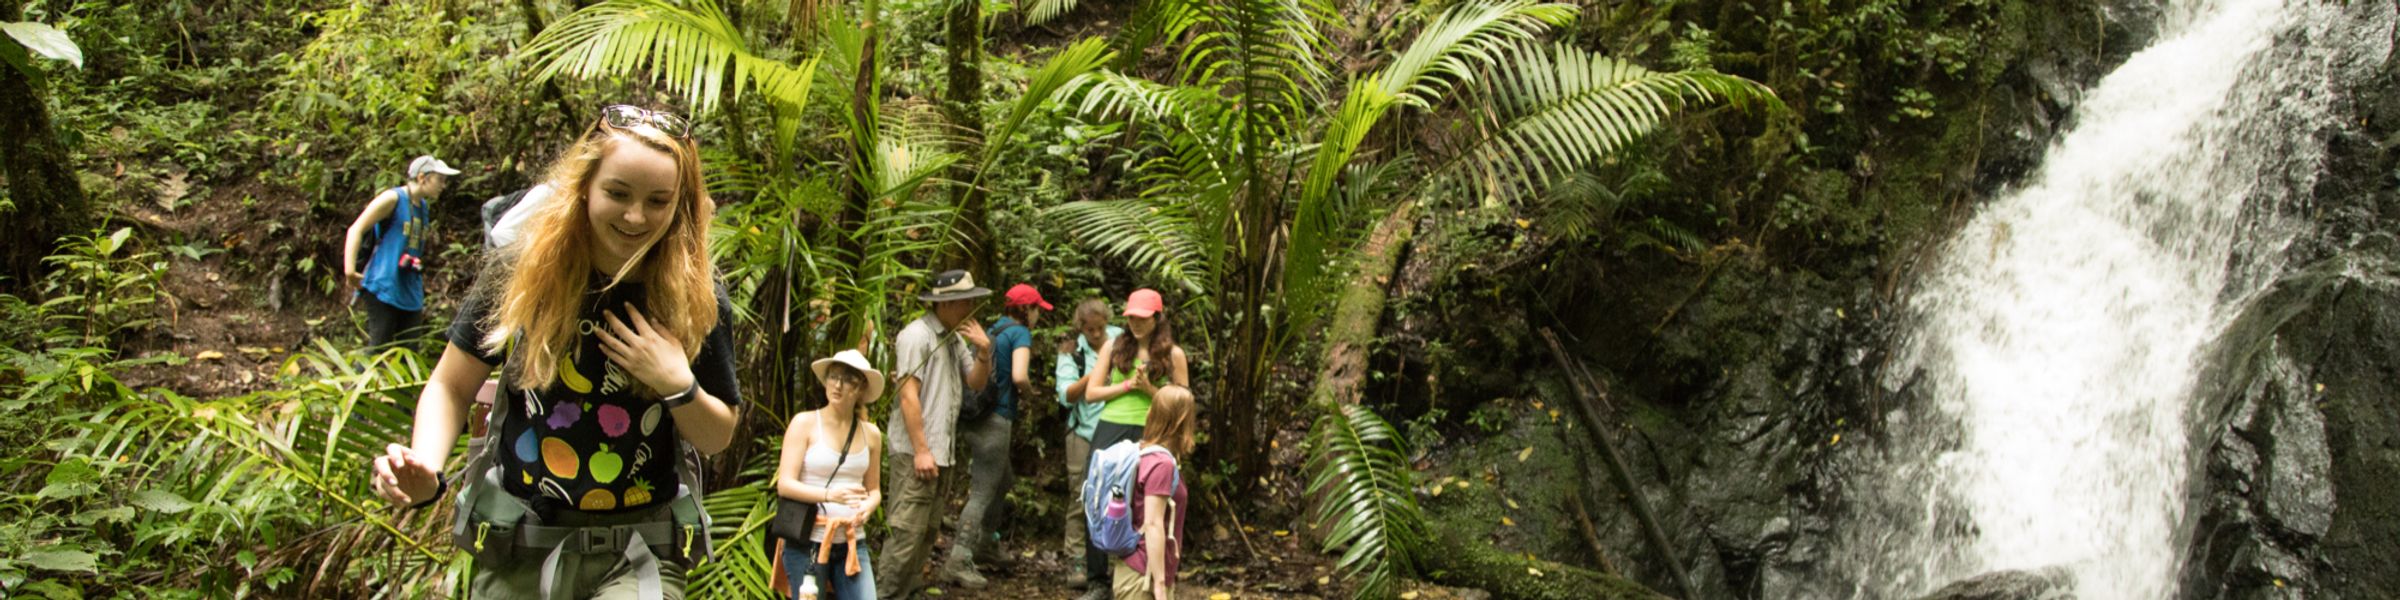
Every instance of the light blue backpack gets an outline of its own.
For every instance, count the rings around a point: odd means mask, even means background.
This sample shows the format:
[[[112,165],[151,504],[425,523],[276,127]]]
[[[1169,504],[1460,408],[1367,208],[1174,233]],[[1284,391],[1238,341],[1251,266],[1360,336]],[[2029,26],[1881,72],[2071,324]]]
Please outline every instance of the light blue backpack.
[[[1164,448],[1156,447],[1144,448],[1135,440],[1121,441],[1093,454],[1082,490],[1088,529],[1095,548],[1112,556],[1123,557],[1132,554],[1142,543],[1141,516],[1131,514],[1129,503],[1134,491],[1138,468],[1142,457],[1150,453],[1171,454]],[[1168,506],[1170,523],[1177,508],[1170,498]],[[1175,470],[1175,487],[1181,487],[1179,464]],[[1174,541],[1172,527],[1168,530],[1170,544]]]

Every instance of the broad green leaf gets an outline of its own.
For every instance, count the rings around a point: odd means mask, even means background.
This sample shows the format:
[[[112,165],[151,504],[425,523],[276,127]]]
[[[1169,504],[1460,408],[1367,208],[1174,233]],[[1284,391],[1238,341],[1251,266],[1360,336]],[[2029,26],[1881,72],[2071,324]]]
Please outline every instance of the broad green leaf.
[[[37,569],[66,572],[77,572],[96,573],[97,558],[94,554],[77,549],[65,548],[52,548],[30,551],[21,559],[27,564]]]
[[[37,55],[47,58],[66,61],[80,69],[83,65],[83,55],[78,46],[62,31],[43,23],[25,22],[0,23],[0,30]]]
[[[172,492],[154,489],[137,492],[128,500],[132,505],[148,511],[166,514],[177,514],[191,509],[195,504]]]

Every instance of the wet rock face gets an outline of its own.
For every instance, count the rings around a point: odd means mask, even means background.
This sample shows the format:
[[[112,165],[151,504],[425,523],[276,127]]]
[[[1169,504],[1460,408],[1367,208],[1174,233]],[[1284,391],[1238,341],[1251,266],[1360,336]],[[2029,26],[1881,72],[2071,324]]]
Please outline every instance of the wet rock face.
[[[2242,317],[2224,342],[2222,393],[2203,414],[2202,439],[2210,440],[2204,478],[2197,482],[2193,504],[2198,516],[2183,589],[2190,598],[2247,598],[2298,590],[2318,598],[2382,598],[2400,587],[2400,490],[2400,379],[2400,253],[2400,241],[2378,235],[2359,247],[2289,276]]]
[[[1954,582],[1918,600],[2069,600],[2073,598],[2068,574],[2059,568],[2035,570],[2014,570],[1989,573]]]
[[[2195,518],[2182,586],[2185,598],[2227,599],[2304,596],[2316,598],[2388,598],[2400,588],[2400,463],[2400,245],[2391,219],[2400,202],[2400,60],[2384,60],[2349,89],[2346,121],[2360,125],[2329,136],[2327,168],[2307,206],[2293,209],[2311,228],[2286,251],[2291,263],[2307,265],[2289,273],[2246,311],[2220,340],[2209,402],[2196,412],[2195,446],[2205,448],[2189,505]],[[2387,12],[2396,10],[2387,4],[2370,4],[2356,10]]]

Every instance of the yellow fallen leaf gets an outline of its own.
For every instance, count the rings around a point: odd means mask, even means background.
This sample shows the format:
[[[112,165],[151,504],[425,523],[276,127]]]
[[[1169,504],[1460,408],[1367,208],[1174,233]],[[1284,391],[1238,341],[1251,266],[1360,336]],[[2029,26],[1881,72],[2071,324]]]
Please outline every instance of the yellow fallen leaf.
[[[1272,534],[1276,537],[1287,537],[1292,533],[1288,530],[1275,530]]]
[[[1554,422],[1559,419],[1559,411],[1555,409],[1550,409],[1548,412],[1550,419]]]
[[[1837,445],[1841,440],[1841,435],[1837,433],[1832,436],[1829,445]]]
[[[1231,594],[1223,592],[1219,592],[1209,596],[1209,600],[1231,600]]]
[[[1441,483],[1436,483],[1430,488],[1429,493],[1432,496],[1436,497],[1440,496],[1445,485]]]
[[[1329,585],[1330,581],[1330,577],[1319,577],[1316,581],[1317,585],[1323,586]]]
[[[1528,567],[1527,572],[1531,575],[1535,577],[1542,577],[1544,573],[1537,568],[1532,567]]]
[[[1466,480],[1462,479],[1462,480],[1457,481],[1456,485],[1462,489],[1470,487],[1471,480]]]
[[[1530,222],[1526,219],[1519,218],[1514,220],[1514,222],[1518,228],[1523,229],[1529,228]]]
[[[1520,451],[1517,456],[1517,462],[1523,462],[1528,459],[1535,448],[1529,446]]]
[[[1836,311],[1837,319],[1846,319],[1846,313],[1842,308],[1837,308]]]
[[[194,360],[202,360],[202,361],[223,359],[225,355],[218,351],[210,350],[208,351],[203,351],[194,356]]]
[[[1420,595],[1418,591],[1412,590],[1400,594],[1401,600],[1416,600]]]
[[[2279,578],[2273,579],[2273,585],[2278,588],[2286,587],[2284,581]]]
[[[1515,524],[1512,519],[1506,516],[1502,516],[1501,519],[1503,526],[1515,527]]]
[[[2325,389],[2325,385],[2321,383],[2315,383],[2314,386],[2314,390],[2318,393],[2323,393]]]
[[[1504,498],[1504,501],[1510,509],[1515,510],[1522,509],[1515,501],[1514,503],[1513,499]]]

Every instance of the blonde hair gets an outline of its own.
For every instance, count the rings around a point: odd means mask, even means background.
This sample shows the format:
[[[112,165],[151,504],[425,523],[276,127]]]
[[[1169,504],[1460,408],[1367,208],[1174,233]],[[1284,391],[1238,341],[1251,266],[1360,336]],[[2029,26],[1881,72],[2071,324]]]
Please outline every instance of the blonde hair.
[[[1189,454],[1196,427],[1196,398],[1190,390],[1182,386],[1170,385],[1159,388],[1153,395],[1151,408],[1143,430],[1143,443],[1165,447],[1180,460]]]
[[[496,353],[513,342],[520,357],[513,381],[518,389],[541,389],[557,376],[559,362],[573,349],[591,285],[591,249],[598,241],[589,224],[588,192],[602,160],[624,144],[640,144],[672,156],[678,168],[673,209],[659,238],[630,256],[602,289],[611,288],[633,276],[646,285],[641,311],[653,325],[684,343],[687,360],[695,358],[718,319],[714,269],[706,245],[714,206],[704,187],[696,146],[689,139],[677,140],[650,126],[616,127],[598,124],[551,165],[546,180],[554,195],[527,220],[523,239],[494,263],[503,268],[488,270],[481,286],[499,285],[482,291],[495,300],[485,318],[484,350]]]

